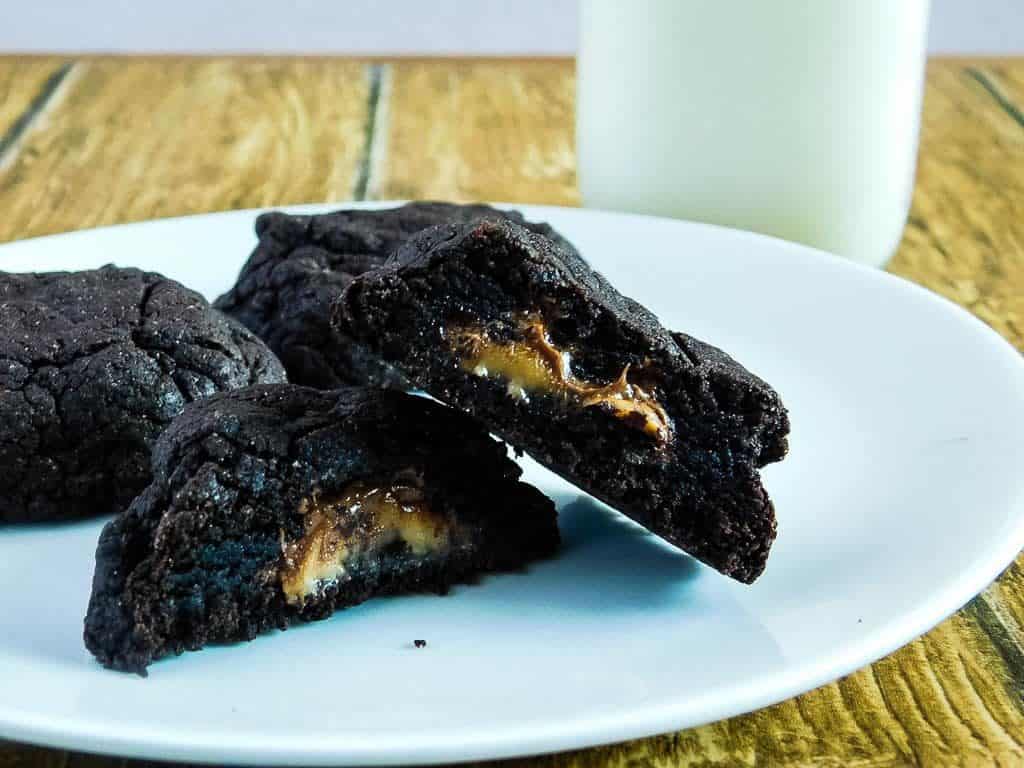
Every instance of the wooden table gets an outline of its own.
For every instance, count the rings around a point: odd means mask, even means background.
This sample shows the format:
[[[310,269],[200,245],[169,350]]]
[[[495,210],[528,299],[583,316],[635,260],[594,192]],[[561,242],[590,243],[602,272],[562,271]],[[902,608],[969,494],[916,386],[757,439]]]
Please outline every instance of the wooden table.
[[[78,59],[0,57],[0,241],[115,223],[201,212],[312,201],[387,198],[477,199],[570,204],[577,202],[573,132],[574,69],[570,61],[411,60],[374,62],[328,59]],[[1024,765],[1024,560],[1019,559],[993,586],[946,622],[891,656],[840,681],[768,709],[688,731],[602,748],[521,762],[540,766],[653,765],[752,766]],[[962,304],[1022,349],[1024,345],[1024,60],[935,60],[929,63],[917,184],[906,234],[890,269]],[[111,765],[114,760],[14,744],[0,744],[0,766]]]

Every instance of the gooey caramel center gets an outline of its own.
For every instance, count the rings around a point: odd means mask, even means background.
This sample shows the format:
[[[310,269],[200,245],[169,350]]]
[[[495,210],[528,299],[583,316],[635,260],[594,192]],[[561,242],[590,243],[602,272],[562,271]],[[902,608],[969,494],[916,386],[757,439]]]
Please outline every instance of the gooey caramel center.
[[[525,400],[533,393],[558,394],[573,398],[583,407],[603,407],[625,422],[659,441],[667,440],[671,430],[671,423],[667,413],[655,397],[645,389],[629,380],[630,365],[626,365],[616,380],[608,384],[595,384],[576,377],[572,372],[570,353],[553,345],[543,321],[531,314],[520,319],[521,340],[499,341],[492,339],[483,329],[465,328],[456,330],[452,335],[454,347],[463,368],[477,376],[504,379],[507,383],[507,390],[510,396]]]
[[[306,598],[319,593],[326,586],[348,577],[350,567],[397,541],[403,542],[414,556],[442,555],[449,550],[455,527],[452,521],[433,512],[425,502],[422,491],[412,484],[396,483],[381,487],[354,480],[341,494],[329,497],[314,496],[303,501],[299,510],[305,519],[305,533],[298,541],[289,542],[281,532],[283,566],[279,569],[282,588],[288,603],[299,604]]]

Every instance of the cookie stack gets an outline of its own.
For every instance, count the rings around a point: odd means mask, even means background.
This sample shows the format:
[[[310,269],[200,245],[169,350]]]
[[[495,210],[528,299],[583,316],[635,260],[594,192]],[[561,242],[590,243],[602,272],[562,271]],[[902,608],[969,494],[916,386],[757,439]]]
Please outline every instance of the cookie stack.
[[[415,203],[388,210],[347,210],[312,216],[265,213],[255,222],[259,242],[233,288],[211,307],[200,296],[159,275],[112,267],[88,272],[0,276],[0,317],[9,331],[0,343],[0,452],[9,471],[0,481],[0,522],[42,521],[113,513],[99,540],[93,590],[85,622],[85,645],[108,667],[142,673],[154,659],[319,618],[377,595],[426,590],[440,592],[489,571],[511,569],[556,553],[559,540],[554,503],[520,479],[506,442],[724,574],[749,584],[763,571],[776,530],[773,507],[759,480],[759,468],[785,456],[789,422],[773,389],[716,348],[661,326],[654,314],[618,292],[554,229],[487,206]]]

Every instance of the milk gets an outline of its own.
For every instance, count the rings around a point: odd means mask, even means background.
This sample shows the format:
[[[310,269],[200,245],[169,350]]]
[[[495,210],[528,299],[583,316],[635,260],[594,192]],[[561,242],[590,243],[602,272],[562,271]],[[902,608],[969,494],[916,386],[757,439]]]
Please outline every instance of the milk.
[[[885,262],[898,244],[908,211],[915,167],[929,0],[582,0],[578,71],[577,136],[580,184],[584,205],[694,219],[758,231],[809,244],[876,266]]]

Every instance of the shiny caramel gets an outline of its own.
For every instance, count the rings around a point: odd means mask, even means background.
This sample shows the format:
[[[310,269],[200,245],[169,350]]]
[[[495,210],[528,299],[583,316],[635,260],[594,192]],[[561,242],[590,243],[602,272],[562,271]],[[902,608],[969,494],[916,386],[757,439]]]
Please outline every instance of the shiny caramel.
[[[301,604],[304,599],[319,592],[323,587],[346,577],[350,566],[360,558],[370,555],[397,541],[403,542],[415,556],[443,555],[449,548],[454,531],[453,522],[431,511],[418,487],[401,483],[379,486],[356,481],[349,484],[342,494],[330,497],[315,496],[304,500],[299,510],[305,520],[305,532],[300,540],[287,542],[282,531],[282,566],[280,573],[282,589],[289,603]]]
[[[532,315],[521,318],[521,340],[496,342],[482,329],[459,329],[452,336],[462,368],[478,376],[506,380],[509,395],[527,401],[532,393],[559,394],[576,399],[582,407],[602,406],[624,421],[660,441],[667,440],[671,430],[671,423],[667,413],[654,396],[628,379],[630,366],[626,365],[616,380],[608,384],[598,385],[579,379],[572,373],[570,353],[553,345],[542,320]]]

